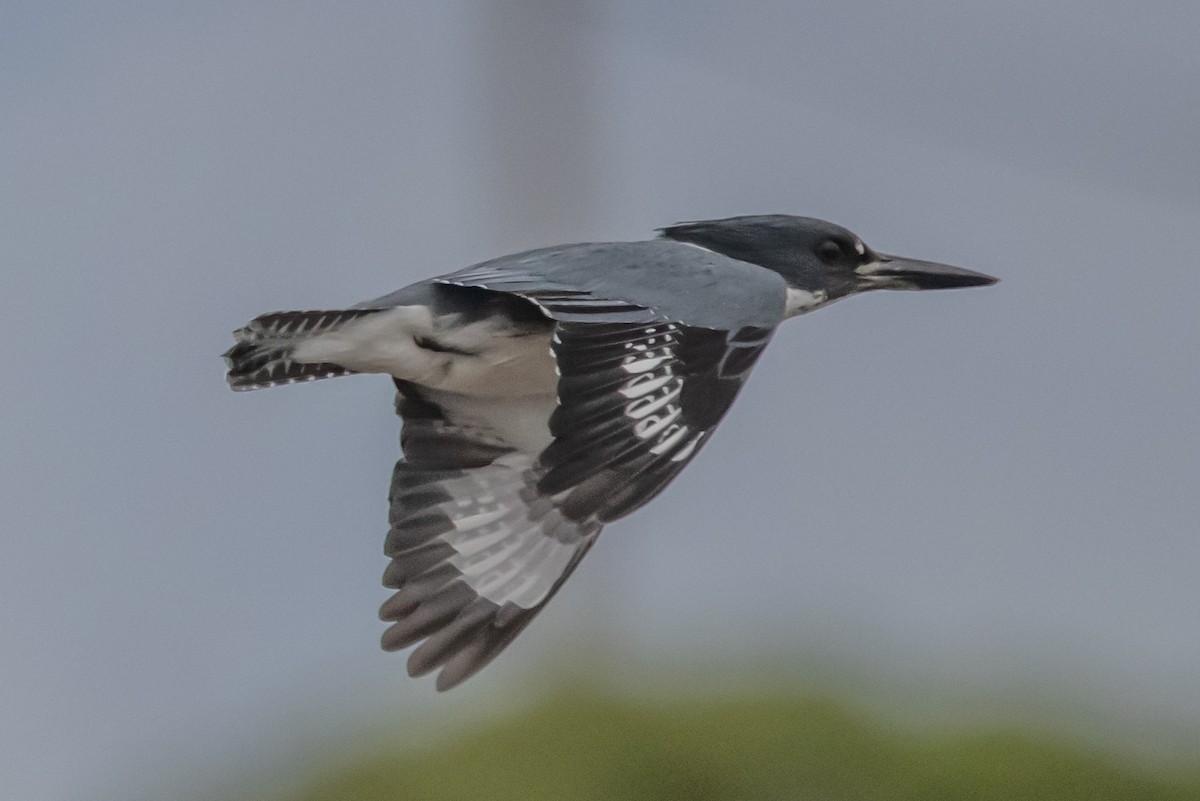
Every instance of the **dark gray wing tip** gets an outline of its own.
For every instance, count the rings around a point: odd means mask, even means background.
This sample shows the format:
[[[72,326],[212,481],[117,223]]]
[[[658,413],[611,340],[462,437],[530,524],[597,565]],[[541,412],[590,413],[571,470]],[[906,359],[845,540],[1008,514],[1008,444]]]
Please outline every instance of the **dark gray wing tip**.
[[[435,685],[439,692],[453,688],[485,667],[518,635],[541,608],[525,609],[511,604],[499,605],[478,595],[460,579],[455,578],[430,592],[429,584],[438,585],[439,581],[425,583],[424,592],[417,591],[418,600],[405,592],[414,585],[407,584],[380,608],[380,618],[393,623],[382,635],[381,644],[385,651],[401,650],[424,640],[409,656],[406,667],[409,676],[416,678],[440,669]],[[444,575],[457,571],[451,567]]]
[[[406,663],[409,675],[416,677],[439,670],[436,687],[443,691],[459,684],[487,665],[527,626],[574,569],[600,530],[599,523],[564,520],[551,499],[537,496],[534,472],[491,463],[476,467],[421,469],[405,459],[396,464],[390,496],[390,529],[384,550],[391,560],[383,575],[383,584],[397,591],[380,607],[380,617],[391,624],[382,635],[381,646],[390,652],[416,646]],[[523,600],[480,594],[479,585],[497,565],[480,568],[480,562],[502,557],[521,572],[514,576],[554,582]],[[466,556],[445,538],[449,533],[460,539],[466,531],[493,538],[502,533],[503,538]],[[554,547],[571,546],[571,555],[565,565],[547,559],[547,549],[520,544],[544,542]],[[462,429],[443,426],[445,446],[464,443]],[[408,456],[418,458],[425,452],[415,447]],[[406,419],[406,428],[426,422]],[[457,529],[455,520],[469,522],[465,529]],[[522,593],[537,585],[526,583]]]

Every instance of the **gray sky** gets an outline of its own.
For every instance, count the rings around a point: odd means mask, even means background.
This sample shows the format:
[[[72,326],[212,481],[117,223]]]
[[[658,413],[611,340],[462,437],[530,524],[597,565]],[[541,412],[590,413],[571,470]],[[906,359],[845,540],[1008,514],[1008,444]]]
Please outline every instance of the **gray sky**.
[[[0,505],[7,523],[0,569],[0,796],[56,800],[135,792],[159,770],[250,761],[275,740],[301,744],[322,734],[302,721],[384,712],[399,717],[477,703],[600,626],[612,648],[642,651],[757,648],[826,654],[904,677],[1040,677],[1082,688],[1116,710],[1200,728],[1200,536],[1200,274],[1195,265],[1200,212],[1199,7],[1191,3],[955,3],[628,3],[588,12],[463,3],[7,3],[0,12],[0,326],[9,365],[0,381]],[[220,360],[231,330],[263,310],[346,305],[502,252],[569,240],[639,238],[675,220],[767,212],[811,213],[846,225],[883,251],[951,262],[1003,277],[995,289],[855,298],[787,325],[705,454],[654,505],[611,528],[564,592],[503,660],[446,700],[403,677],[403,659],[377,651],[386,488],[398,445],[387,380],[371,377],[237,396],[225,389]]]

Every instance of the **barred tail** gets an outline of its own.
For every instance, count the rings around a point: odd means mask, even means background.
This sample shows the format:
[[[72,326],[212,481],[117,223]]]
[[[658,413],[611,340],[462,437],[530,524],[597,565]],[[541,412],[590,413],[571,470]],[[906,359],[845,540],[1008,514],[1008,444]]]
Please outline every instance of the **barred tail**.
[[[300,362],[292,358],[297,345],[308,338],[330,332],[347,322],[380,311],[376,308],[332,311],[288,311],[263,314],[233,333],[237,342],[223,355],[228,365],[227,381],[232,389],[242,391],[350,374],[354,371],[330,362]]]

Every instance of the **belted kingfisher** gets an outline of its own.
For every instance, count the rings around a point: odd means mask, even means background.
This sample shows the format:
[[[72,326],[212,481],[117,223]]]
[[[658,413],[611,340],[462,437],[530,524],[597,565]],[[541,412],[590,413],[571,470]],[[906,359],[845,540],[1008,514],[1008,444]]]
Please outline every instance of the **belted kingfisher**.
[[[683,223],[661,229],[657,240],[563,245],[498,258],[341,310],[275,312],[261,315],[234,333],[237,342],[226,354],[229,386],[240,391],[356,373],[385,373],[394,379],[403,453],[392,476],[384,585],[396,590],[379,612],[391,624],[381,638],[385,650],[400,650],[421,641],[406,663],[412,677],[440,669],[436,689],[450,689],[484,667],[517,636],[567,580],[607,523],[626,516],[658,495],[704,446],[781,322],[850,295],[874,289],[941,289],[995,284],[996,278],[966,269],[880,254],[843,227],[812,218],[772,214]]]

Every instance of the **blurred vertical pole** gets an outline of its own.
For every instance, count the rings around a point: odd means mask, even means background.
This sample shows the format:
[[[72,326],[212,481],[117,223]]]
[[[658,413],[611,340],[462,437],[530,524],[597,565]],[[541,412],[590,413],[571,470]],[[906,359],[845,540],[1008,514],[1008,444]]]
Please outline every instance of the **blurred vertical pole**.
[[[508,2],[480,2],[473,6],[477,51],[468,57],[475,67],[473,100],[479,107],[472,117],[482,124],[478,136],[482,208],[476,221],[492,254],[595,238],[603,232],[603,211],[595,177],[600,166],[602,136],[606,135],[603,117],[597,112],[598,48],[595,5],[583,0],[512,0]],[[567,654],[566,667],[585,671],[584,680],[607,673],[601,660],[613,653],[614,582],[576,577],[553,603],[559,612],[543,619],[543,627],[555,619],[566,624],[557,642]],[[614,555],[602,545],[591,552],[581,571],[596,577],[622,575]]]
[[[569,241],[590,233],[597,210],[595,173],[598,135],[595,102],[594,26],[589,23],[589,4],[580,0],[514,0],[476,5],[479,49],[474,61],[478,66],[478,94],[482,163],[485,197],[489,195],[487,228],[496,251]]]

